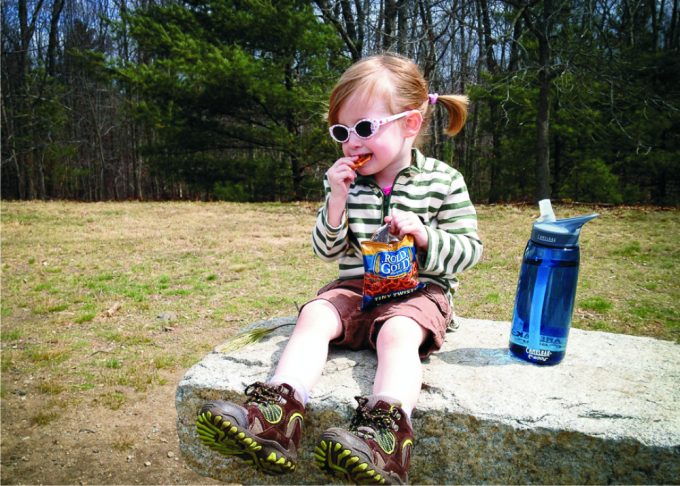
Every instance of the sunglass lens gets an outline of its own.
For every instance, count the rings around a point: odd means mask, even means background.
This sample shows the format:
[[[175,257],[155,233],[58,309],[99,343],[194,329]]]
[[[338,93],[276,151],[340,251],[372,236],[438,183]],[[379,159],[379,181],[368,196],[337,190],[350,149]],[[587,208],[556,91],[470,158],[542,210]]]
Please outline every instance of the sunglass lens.
[[[370,137],[373,133],[373,127],[370,121],[365,120],[360,122],[355,126],[355,130],[358,136],[363,137],[361,138],[366,138]]]
[[[338,125],[332,127],[332,134],[334,138],[338,141],[342,142],[346,141],[349,137],[349,133],[347,129],[345,127]]]

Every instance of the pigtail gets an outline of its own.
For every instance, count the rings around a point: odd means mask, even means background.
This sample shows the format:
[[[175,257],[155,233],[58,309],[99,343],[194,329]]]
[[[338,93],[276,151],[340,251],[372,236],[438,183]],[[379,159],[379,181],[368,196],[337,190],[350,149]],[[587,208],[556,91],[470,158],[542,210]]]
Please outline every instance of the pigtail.
[[[436,104],[442,105],[446,110],[448,114],[448,125],[444,132],[446,134],[450,136],[454,136],[461,131],[467,118],[467,109],[469,102],[469,98],[464,95],[438,95],[436,99]]]

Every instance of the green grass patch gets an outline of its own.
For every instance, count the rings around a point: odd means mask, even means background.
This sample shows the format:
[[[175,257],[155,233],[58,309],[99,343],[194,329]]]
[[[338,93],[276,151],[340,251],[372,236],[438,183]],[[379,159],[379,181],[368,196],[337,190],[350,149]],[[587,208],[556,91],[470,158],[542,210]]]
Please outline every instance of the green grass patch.
[[[496,304],[500,303],[501,299],[501,298],[500,294],[496,292],[492,292],[485,295],[484,300],[488,303]]]
[[[51,282],[43,282],[35,286],[31,289],[35,292],[42,292],[47,291],[49,292],[53,290],[53,287]]]
[[[94,389],[96,386],[94,383],[90,382],[83,382],[85,383],[81,383],[73,385],[72,384],[72,389],[76,391],[86,391]]]
[[[97,315],[96,312],[88,312],[81,314],[75,319],[76,324],[80,324],[92,321]]]
[[[122,337],[121,343],[125,346],[135,347],[138,346],[145,346],[153,344],[154,340],[146,334],[142,332],[133,333],[127,334]]]
[[[641,252],[641,244],[637,241],[632,241],[634,242],[629,242],[615,249],[611,253],[612,255],[626,257],[633,257],[638,256]]]
[[[14,356],[11,354],[3,351],[2,357],[0,361],[0,370],[4,373],[12,370],[15,366],[16,361]]]
[[[602,320],[596,320],[591,324],[590,329],[595,331],[608,332],[615,332],[616,330],[615,326],[614,326],[607,322]]]
[[[43,366],[54,366],[62,363],[70,358],[70,353],[66,350],[40,345],[33,345],[28,347],[23,353],[26,359],[34,365]]]
[[[100,397],[99,400],[103,405],[114,411],[118,410],[128,401],[128,397],[123,391],[115,391],[107,392]]]
[[[610,301],[604,298],[597,296],[587,298],[580,301],[578,305],[581,309],[597,312],[603,314],[607,312],[612,309],[613,305]]]
[[[677,328],[680,317],[677,307],[661,306],[657,303],[645,302],[630,303],[630,313],[640,319],[648,321],[657,321],[661,322],[666,326],[670,328]]]
[[[48,381],[38,384],[38,390],[42,393],[50,395],[58,395],[66,391],[66,387],[64,384],[57,381]]]
[[[122,368],[122,364],[118,359],[114,358],[109,358],[111,359],[106,360],[104,364],[105,367],[111,369],[118,369]]]
[[[2,342],[10,342],[19,340],[22,336],[22,331],[19,329],[2,329],[1,334],[1,338]]]
[[[51,313],[54,312],[61,312],[66,310],[69,308],[68,304],[64,303],[53,305],[47,308],[47,311]]]
[[[153,360],[153,364],[156,369],[173,369],[175,365],[176,361],[176,357],[169,355],[162,355],[154,358]]]
[[[159,290],[163,290],[168,288],[170,281],[170,277],[166,275],[161,275],[159,279],[158,280],[158,286]]]

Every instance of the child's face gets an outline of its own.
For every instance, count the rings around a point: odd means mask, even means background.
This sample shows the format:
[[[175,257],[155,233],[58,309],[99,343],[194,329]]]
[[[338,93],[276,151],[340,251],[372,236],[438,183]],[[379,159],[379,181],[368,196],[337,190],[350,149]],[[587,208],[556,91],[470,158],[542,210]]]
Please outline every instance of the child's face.
[[[412,139],[403,127],[404,118],[381,126],[373,136],[368,139],[363,139],[355,133],[351,132],[348,140],[341,145],[345,156],[353,156],[367,154],[372,154],[371,159],[357,171],[364,175],[375,175],[378,179],[381,173],[394,173],[392,177],[402,168],[410,164]],[[370,98],[359,93],[348,98],[338,112],[338,123],[352,128],[359,121],[365,119],[383,119],[395,114],[390,111],[386,103],[379,97]]]

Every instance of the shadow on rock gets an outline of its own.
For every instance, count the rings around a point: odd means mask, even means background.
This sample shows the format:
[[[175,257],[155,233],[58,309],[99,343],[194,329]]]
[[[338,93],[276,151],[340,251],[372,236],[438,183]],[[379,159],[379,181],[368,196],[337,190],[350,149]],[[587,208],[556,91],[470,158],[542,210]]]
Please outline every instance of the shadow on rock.
[[[433,355],[445,362],[451,364],[458,364],[466,366],[478,367],[493,366],[502,366],[512,364],[520,364],[524,363],[511,355],[507,347],[501,348],[463,348],[440,352]]]

